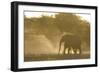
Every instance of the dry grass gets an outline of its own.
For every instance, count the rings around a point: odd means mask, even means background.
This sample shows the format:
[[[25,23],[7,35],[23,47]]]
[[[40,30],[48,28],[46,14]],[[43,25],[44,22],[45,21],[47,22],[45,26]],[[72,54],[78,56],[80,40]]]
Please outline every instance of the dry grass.
[[[53,60],[70,60],[73,59],[71,60],[76,59],[86,59],[90,58],[90,55],[88,54],[79,54],[81,55],[77,54],[73,54],[59,55],[49,55],[44,54],[40,55],[29,55],[24,57],[24,60],[25,62],[30,61],[46,61],[50,60],[48,61]]]

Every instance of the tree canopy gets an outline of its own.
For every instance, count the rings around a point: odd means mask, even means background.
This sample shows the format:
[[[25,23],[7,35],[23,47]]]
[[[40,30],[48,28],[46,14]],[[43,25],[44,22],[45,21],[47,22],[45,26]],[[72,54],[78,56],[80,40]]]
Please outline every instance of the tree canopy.
[[[56,16],[55,17],[43,15],[41,17],[37,18],[36,17],[28,18],[25,16],[24,19],[25,23],[24,21],[25,25],[24,23],[25,32],[29,31],[30,33],[37,34],[42,34],[44,35],[50,39],[52,39],[55,35],[59,36],[63,34],[64,32],[69,33],[73,33],[79,36],[89,44],[90,38],[90,23],[88,21],[80,19],[82,18],[78,16],[73,13],[59,13],[54,15]]]

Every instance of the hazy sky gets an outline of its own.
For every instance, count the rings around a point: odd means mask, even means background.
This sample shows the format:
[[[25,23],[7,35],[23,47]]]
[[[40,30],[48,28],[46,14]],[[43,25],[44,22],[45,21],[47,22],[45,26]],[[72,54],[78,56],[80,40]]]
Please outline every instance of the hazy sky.
[[[29,18],[34,17],[41,17],[41,15],[52,16],[53,18],[55,14],[56,14],[58,13],[54,13],[42,12],[24,12],[24,15]],[[81,19],[86,20],[89,22],[90,22],[90,15],[88,14],[75,14],[81,17]]]

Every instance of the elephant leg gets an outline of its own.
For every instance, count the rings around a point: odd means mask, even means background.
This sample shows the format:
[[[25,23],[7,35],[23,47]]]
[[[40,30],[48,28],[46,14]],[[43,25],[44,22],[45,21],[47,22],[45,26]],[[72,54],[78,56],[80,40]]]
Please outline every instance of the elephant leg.
[[[73,49],[75,54],[77,54],[77,48],[75,48]]]
[[[66,52],[66,47],[64,47],[63,55],[64,54],[65,56]]]
[[[74,49],[73,47],[69,48],[71,49],[71,54],[75,54]]]
[[[79,54],[83,53],[82,52],[80,48],[79,50]]]
[[[73,48],[74,54],[76,54],[76,52],[75,48]]]
[[[82,47],[78,47],[77,50],[77,54],[81,54],[82,53],[81,48]]]
[[[70,54],[71,48],[69,46],[68,50],[68,54]]]

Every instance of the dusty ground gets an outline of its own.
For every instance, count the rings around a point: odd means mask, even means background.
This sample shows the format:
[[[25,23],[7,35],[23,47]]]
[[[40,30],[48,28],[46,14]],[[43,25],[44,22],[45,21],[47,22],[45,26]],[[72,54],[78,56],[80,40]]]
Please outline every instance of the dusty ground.
[[[84,54],[80,55],[76,54],[78,55],[73,54],[75,55],[68,54],[70,55],[66,54],[67,55],[47,55],[43,54],[45,55],[30,55],[26,57],[25,57],[24,61],[39,61],[52,60],[65,60],[78,59],[85,59],[90,58],[90,55]]]
[[[90,50],[86,47],[88,46],[83,45],[82,50],[82,54],[81,55],[77,54],[71,54],[61,55],[63,54],[58,55],[59,45],[59,40],[58,40],[56,36],[56,38],[58,42],[53,42],[47,38],[43,35],[35,35],[31,34],[27,34],[26,33],[25,38],[24,42],[25,40],[24,46],[25,44],[24,49],[24,61],[40,61],[55,60],[62,60],[67,59],[65,60],[74,59],[85,59],[90,58]],[[64,49],[60,50],[63,51],[63,50]]]

